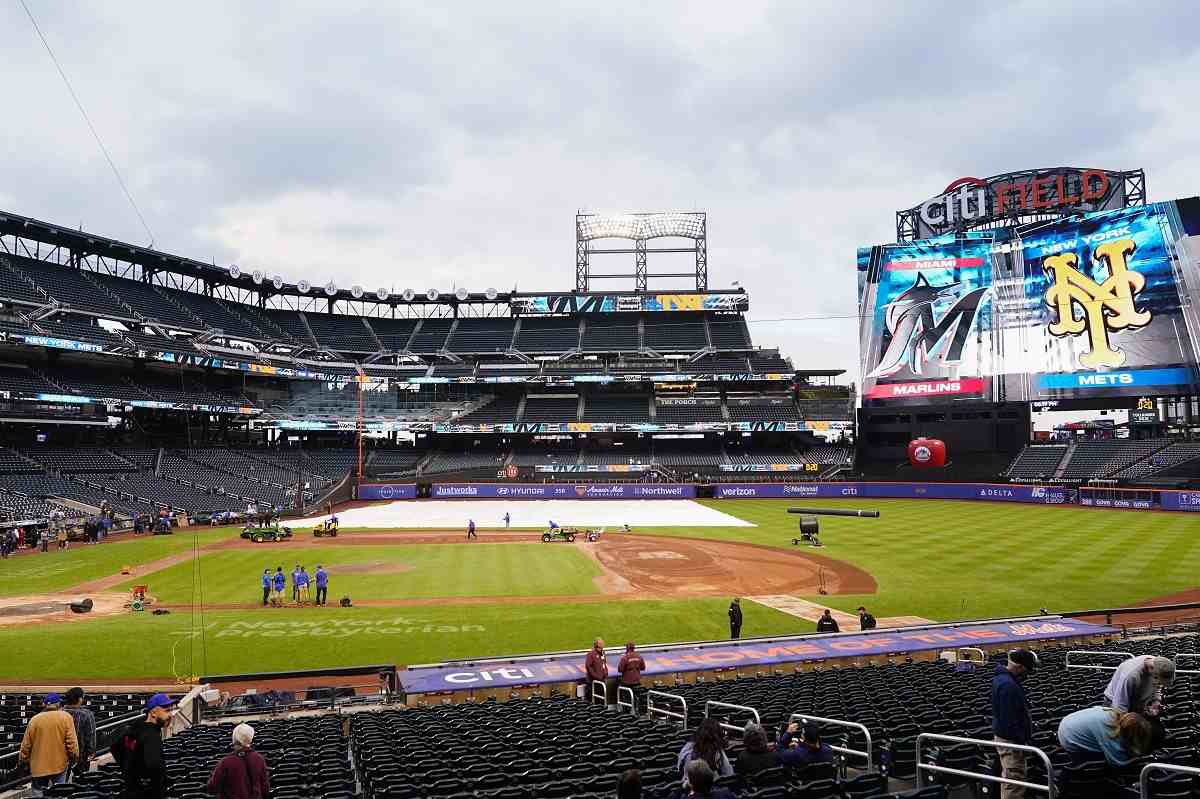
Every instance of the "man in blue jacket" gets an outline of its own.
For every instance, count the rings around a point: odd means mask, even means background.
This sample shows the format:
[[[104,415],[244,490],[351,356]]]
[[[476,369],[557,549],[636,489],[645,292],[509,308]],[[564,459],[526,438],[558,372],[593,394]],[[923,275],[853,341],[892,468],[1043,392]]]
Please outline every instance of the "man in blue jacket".
[[[318,564],[315,576],[316,591],[315,604],[322,605],[326,604],[328,581],[328,575],[321,565]]]
[[[267,606],[269,602],[272,582],[271,574],[268,568],[264,570],[262,577],[262,588],[263,590],[262,605]]]
[[[1032,725],[1027,697],[1022,683],[1028,674],[1033,672],[1039,664],[1036,654],[1026,649],[1016,649],[1009,652],[1007,663],[996,667],[992,683],[992,704],[994,740],[998,743],[1007,743],[1030,746],[1032,737]],[[999,748],[1003,778],[1026,781],[1026,763],[1025,752],[1013,749]],[[1022,786],[1002,784],[1000,792],[1001,799],[1024,799],[1027,790]]]

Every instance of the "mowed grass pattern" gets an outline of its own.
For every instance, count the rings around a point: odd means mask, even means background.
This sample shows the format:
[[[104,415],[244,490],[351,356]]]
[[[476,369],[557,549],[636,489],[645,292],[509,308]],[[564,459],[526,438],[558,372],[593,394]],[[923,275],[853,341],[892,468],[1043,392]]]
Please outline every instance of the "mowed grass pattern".
[[[839,609],[852,611],[860,604],[867,604],[876,616],[917,615],[938,621],[1035,613],[1042,607],[1062,611],[1126,605],[1200,586],[1200,520],[1190,514],[1048,506],[992,502],[854,499],[850,500],[787,500],[712,501],[726,512],[754,522],[758,528],[671,531],[695,537],[733,539],[786,547],[797,531],[799,517],[785,512],[792,506],[875,509],[881,512],[879,520],[821,516],[822,555],[860,565],[876,578],[879,593],[869,596],[829,596],[819,600]]]
[[[358,599],[412,599],[576,595],[598,593],[593,578],[602,574],[598,566],[575,546],[519,543],[375,546],[290,546],[283,542],[201,554],[199,580],[194,580],[192,561],[129,581],[117,590],[127,590],[136,582],[149,584],[151,594],[163,603],[189,603],[203,591],[203,604],[260,603],[262,569],[281,566],[288,577],[287,597],[291,590],[291,572],[297,563],[313,574],[320,563],[330,573],[330,596],[334,601],[345,594]]]
[[[324,546],[265,545],[206,553],[200,559],[207,602],[256,601],[262,568],[281,564],[288,572],[302,551],[305,566],[332,565],[331,601],[346,592],[355,598],[444,597],[448,601],[420,607],[219,611],[158,617],[139,614],[67,624],[0,627],[0,650],[22,654],[0,661],[0,679],[93,679],[310,668],[378,662],[417,663],[459,658],[587,647],[596,634],[615,644],[632,638],[641,644],[726,637],[728,598],[684,600],[454,604],[458,596],[543,596],[593,592],[594,563],[565,545],[483,544],[466,545]],[[1029,614],[1043,606],[1058,611],[1133,604],[1200,585],[1200,519],[1181,514],[994,503],[859,499],[711,501],[720,510],[756,523],[754,528],[646,528],[638,533],[739,541],[791,549],[799,518],[785,511],[793,505],[879,509],[882,519],[822,517],[823,556],[851,562],[872,573],[878,584],[877,595],[806,597],[849,612],[865,603],[877,617],[912,614],[940,620]],[[18,558],[0,564],[0,592],[10,595],[62,588],[117,571],[122,563],[146,562],[192,546],[190,535]],[[744,637],[812,631],[813,624],[745,601]],[[191,562],[137,577],[162,596],[192,597]],[[337,565],[394,560],[414,567],[401,573],[339,573]],[[60,557],[82,562],[61,573],[35,573]],[[203,532],[201,542],[237,532]]]

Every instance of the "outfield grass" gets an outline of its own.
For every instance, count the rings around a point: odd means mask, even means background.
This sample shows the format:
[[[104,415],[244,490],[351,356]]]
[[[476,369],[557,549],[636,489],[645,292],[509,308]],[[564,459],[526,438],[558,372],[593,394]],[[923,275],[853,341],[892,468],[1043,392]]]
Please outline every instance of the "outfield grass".
[[[445,597],[586,595],[599,592],[592,578],[602,575],[599,567],[576,547],[513,543],[434,544],[377,546],[360,545],[311,547],[301,544],[280,543],[201,554],[199,574],[195,574],[191,560],[130,581],[116,590],[127,590],[136,582],[149,584],[151,594],[164,603],[189,602],[202,594],[205,605],[261,601],[261,575],[264,567],[273,571],[280,565],[288,576],[288,592],[290,597],[292,569],[300,563],[312,574],[320,563],[330,574],[330,595],[366,599],[417,599]]]
[[[0,651],[21,653],[0,663],[0,678],[27,679],[172,676],[172,649],[177,672],[241,672],[387,662],[407,663],[585,647],[597,633],[616,643],[632,638],[644,643],[725,637],[727,598],[665,601],[510,604],[453,604],[456,596],[593,593],[594,564],[573,548],[518,544],[426,545],[322,545],[319,549],[286,544],[209,552],[200,557],[205,597],[211,603],[259,599],[259,577],[264,566],[291,568],[299,551],[310,568],[319,561],[332,568],[331,597],[446,597],[445,604],[400,608],[247,610],[204,613],[202,639],[189,636],[202,622],[188,613],[159,617],[137,614],[65,624],[0,627]],[[638,533],[740,541],[790,549],[799,518],[785,511],[794,504],[879,509],[881,519],[821,517],[823,556],[853,563],[873,574],[879,586],[877,595],[806,597],[848,612],[865,603],[877,617],[906,614],[946,620],[1126,605],[1200,585],[1200,525],[1186,514],[971,502],[866,499],[805,501],[756,500],[710,501],[715,508],[759,525],[733,528],[646,528]],[[17,558],[0,564],[0,596],[51,591],[117,572],[121,564],[151,561],[192,547],[192,536],[174,536]],[[745,636],[810,631],[812,624],[744,601]],[[157,594],[175,601],[191,597],[191,562],[137,577]],[[399,573],[355,573],[352,565],[379,561],[413,566]],[[201,543],[237,534],[235,529],[200,532]]]
[[[194,531],[187,531],[165,536],[144,536],[116,541],[107,541],[95,547],[74,541],[67,550],[23,554],[0,563],[0,597],[59,591],[89,581],[120,573],[122,566],[142,564],[191,550],[197,542],[202,546],[234,535],[232,528],[199,528]]]
[[[0,650],[22,654],[3,663],[3,678],[46,682],[148,677],[164,677],[291,670],[383,663],[415,664],[460,658],[588,648],[597,634],[614,646],[631,639],[641,643],[722,638],[728,635],[725,599],[703,599],[683,601],[600,602],[573,607],[565,603],[444,605],[403,608],[296,608],[209,612],[201,618],[182,613],[158,617],[144,613],[70,624],[0,627]],[[812,624],[752,603],[744,603],[745,635],[788,634],[813,630]],[[194,625],[205,632],[202,638],[189,635]]]

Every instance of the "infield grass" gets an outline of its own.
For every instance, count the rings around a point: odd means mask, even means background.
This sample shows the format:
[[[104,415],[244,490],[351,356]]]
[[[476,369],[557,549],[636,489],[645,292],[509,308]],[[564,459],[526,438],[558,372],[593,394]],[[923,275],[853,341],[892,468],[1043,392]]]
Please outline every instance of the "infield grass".
[[[428,544],[379,546],[357,545],[314,547],[284,542],[201,554],[199,575],[195,575],[191,560],[127,582],[116,590],[128,590],[134,582],[149,583],[150,593],[163,603],[189,603],[202,593],[204,604],[260,603],[262,569],[281,566],[288,577],[288,596],[291,590],[290,575],[295,565],[303,565],[312,575],[320,563],[330,575],[330,595],[366,599],[424,599],[428,598],[581,595],[598,593],[593,578],[602,575],[599,567],[575,546],[515,543]]]

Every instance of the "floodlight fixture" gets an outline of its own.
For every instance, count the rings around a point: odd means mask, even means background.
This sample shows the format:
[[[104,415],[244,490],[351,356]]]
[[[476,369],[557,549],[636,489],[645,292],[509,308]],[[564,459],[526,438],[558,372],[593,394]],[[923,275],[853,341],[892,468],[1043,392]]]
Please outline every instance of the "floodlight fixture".
[[[352,296],[356,299],[360,299],[363,295],[363,289],[361,285],[356,284],[352,286],[351,291]]]
[[[426,293],[426,298],[430,301],[435,301],[440,297],[440,292],[435,288],[430,288]]]
[[[388,289],[384,287],[381,287],[376,290],[376,296],[379,301],[385,301],[389,298],[390,293]]]
[[[468,290],[464,287],[459,287],[455,292],[455,297],[460,301],[464,301],[468,298],[469,294]]]
[[[311,285],[308,280],[301,279],[297,284],[297,288],[299,292],[303,294],[307,294],[311,289]]]
[[[336,285],[333,281],[329,281],[324,287],[324,291],[327,296],[332,297],[337,293],[338,289]]]
[[[403,291],[402,296],[403,300],[407,302],[411,302],[415,296],[415,292],[412,288],[407,288]]]
[[[284,284],[284,281],[281,275],[275,274],[272,279],[271,283],[276,290],[281,290]]]
[[[485,295],[488,300],[493,301],[498,297],[498,291],[493,287],[488,287],[485,292]]]
[[[240,267],[236,264],[230,264],[227,270],[230,277],[234,279],[238,279],[241,275],[241,271]]]
[[[252,278],[253,282],[257,285],[261,284],[265,276],[264,271],[255,269],[252,273]]]

